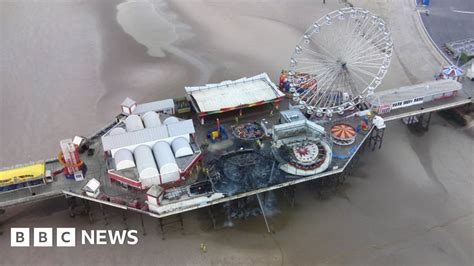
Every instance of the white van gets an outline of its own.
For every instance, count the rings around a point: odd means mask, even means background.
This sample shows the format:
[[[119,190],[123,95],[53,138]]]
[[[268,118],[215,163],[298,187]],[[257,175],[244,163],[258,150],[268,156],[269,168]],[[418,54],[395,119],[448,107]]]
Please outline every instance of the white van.
[[[472,81],[474,81],[474,63],[471,63],[471,65],[467,67],[466,76],[468,78]]]

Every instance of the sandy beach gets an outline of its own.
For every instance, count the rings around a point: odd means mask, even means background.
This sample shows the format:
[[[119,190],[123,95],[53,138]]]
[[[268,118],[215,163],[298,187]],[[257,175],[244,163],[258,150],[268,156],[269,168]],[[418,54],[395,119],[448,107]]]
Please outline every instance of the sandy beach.
[[[185,86],[238,78],[265,72],[276,82],[280,71],[288,66],[290,56],[303,31],[316,19],[330,11],[343,6],[339,1],[308,1],[304,0],[252,1],[211,1],[207,0],[175,1],[66,0],[62,1],[24,1],[0,1],[1,58],[0,139],[0,167],[53,157],[58,153],[60,139],[89,134],[119,113],[119,103],[127,96],[141,102],[183,96]],[[155,264],[178,265],[192,264],[347,265],[470,265],[473,261],[474,196],[473,139],[465,131],[435,116],[430,131],[422,136],[413,135],[400,121],[389,123],[382,150],[364,155],[359,168],[340,191],[326,200],[318,200],[306,186],[299,186],[296,206],[292,209],[282,203],[281,213],[270,220],[277,234],[267,234],[261,217],[247,220],[233,228],[211,231],[205,211],[185,214],[186,235],[173,234],[164,242],[157,236],[156,221],[146,217],[147,236],[141,236],[137,248],[107,246],[96,248],[82,246],[71,249],[50,249],[47,258],[38,263],[37,259],[45,251],[39,248],[9,249],[9,227],[28,226],[76,227],[80,229],[104,229],[100,211],[95,209],[96,222],[90,225],[86,217],[69,218],[64,201],[50,201],[16,210],[9,210],[2,220],[5,233],[0,238],[1,264],[69,264],[73,261],[79,264]],[[350,2],[382,15],[391,29],[395,50],[390,70],[379,89],[384,90],[432,79],[440,64],[420,36],[414,17],[413,1],[359,0]],[[120,211],[108,210],[111,216],[109,228],[123,229]],[[130,214],[129,225],[139,229],[139,216]],[[199,248],[201,243],[207,243],[208,253],[202,253]]]
[[[87,135],[98,129],[105,123],[113,119],[120,109],[119,105],[125,97],[131,97],[140,102],[182,96],[185,85],[193,84],[194,80],[200,80],[194,67],[178,56],[155,57],[147,54],[147,48],[133,39],[117,22],[117,7],[122,1],[79,1],[72,0],[54,2],[6,1],[2,2],[2,15],[1,19],[2,43],[1,55],[2,59],[1,126],[1,145],[0,168],[14,164],[54,157],[57,152],[60,140],[78,135]]]
[[[2,1],[1,29],[2,33],[2,75],[1,136],[0,167],[55,157],[60,140],[78,135],[88,135],[119,113],[119,104],[126,96],[142,102],[184,95],[184,86],[196,85],[249,76],[266,71],[275,82],[281,70],[287,68],[292,51],[304,31],[313,21],[326,13],[343,5],[329,0],[327,5],[314,4],[310,1],[296,1],[260,2],[249,4],[245,1],[176,1],[170,2],[145,0],[124,2],[117,0],[95,1]],[[415,50],[409,39],[411,31],[394,31],[395,54],[390,70],[379,89],[383,90],[431,79],[433,73],[439,68],[432,58],[423,57],[412,60],[414,55],[405,51],[409,45],[411,50]],[[412,12],[409,6],[394,3],[373,5],[368,1],[357,1],[357,5],[370,8],[386,19],[389,26],[406,23],[399,16],[389,16],[391,9],[401,9],[405,12]]]
[[[342,5],[329,3],[323,7],[311,4],[307,1],[281,1],[277,3],[259,2],[250,5],[240,1],[231,2],[211,1],[177,1],[170,3],[159,1],[79,1],[2,1],[2,72],[1,139],[2,145],[0,166],[5,167],[14,164],[54,157],[61,139],[91,133],[117,114],[120,102],[127,96],[140,102],[182,96],[186,85],[198,85],[267,72],[276,81],[282,68],[286,68],[294,46],[312,20]],[[400,84],[410,82],[403,76],[390,77],[391,70],[381,89],[391,88]],[[303,10],[310,16],[303,16],[294,10]],[[395,59],[391,69],[399,68]]]

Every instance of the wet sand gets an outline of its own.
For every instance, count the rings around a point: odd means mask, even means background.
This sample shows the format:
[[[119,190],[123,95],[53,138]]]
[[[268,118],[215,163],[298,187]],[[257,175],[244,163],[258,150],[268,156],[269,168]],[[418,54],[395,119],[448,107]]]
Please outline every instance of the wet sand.
[[[54,157],[58,150],[60,139],[89,134],[118,114],[120,102],[127,96],[141,102],[185,95],[183,86],[196,85],[249,76],[266,71],[275,82],[281,70],[286,68],[295,45],[308,25],[315,19],[343,5],[332,2],[324,5],[310,1],[281,1],[277,3],[261,2],[249,4],[244,1],[227,2],[198,0],[165,2],[160,0],[150,1],[145,0],[125,2],[118,0],[68,1],[6,1],[2,2],[2,73],[1,138],[0,167]],[[438,66],[431,58],[417,57],[417,50],[425,49],[409,42],[411,31],[399,30],[393,32],[395,51],[391,68],[379,89],[383,90],[431,79]],[[403,18],[389,14],[400,7],[404,12],[411,12],[410,7],[400,4],[375,4],[365,1],[358,1],[357,5],[369,7],[386,19],[390,26]]]
[[[9,249],[9,228],[21,226],[70,226],[87,229],[124,228],[119,211],[109,210],[111,225],[105,227],[97,206],[94,212],[97,221],[90,225],[86,217],[69,218],[63,201],[55,200],[9,211],[2,217],[4,234],[0,238],[1,264],[38,264],[38,258],[42,258],[39,264],[163,264],[168,265],[201,264],[342,265],[470,265],[473,261],[474,238],[472,232],[474,226],[473,139],[461,129],[453,126],[436,117],[428,133],[421,136],[412,135],[400,122],[392,122],[387,129],[382,150],[364,156],[358,169],[341,190],[326,200],[317,200],[306,184],[298,187],[297,205],[292,209],[281,203],[281,213],[270,220],[277,234],[267,235],[262,217],[247,220],[232,228],[211,231],[205,212],[198,211],[185,214],[185,236],[172,232],[164,242],[157,235],[156,220],[145,218],[148,236],[141,236],[138,247],[82,246],[71,249],[47,249],[48,257],[41,248]],[[127,96],[143,101],[182,96],[184,85],[195,85],[207,78],[211,83],[267,71],[275,81],[280,70],[286,67],[293,48],[304,29],[316,18],[341,5],[332,1],[324,6],[318,1],[287,1],[251,3],[247,1],[178,1],[166,4],[154,3],[163,11],[179,33],[177,41],[163,45],[164,57],[144,45],[149,40],[129,28],[130,36],[116,20],[118,1],[71,1],[45,5],[38,2],[1,2],[2,57],[1,154],[0,166],[48,157],[56,154],[59,140],[77,134],[87,134],[115,115],[122,99]],[[439,64],[417,36],[411,1],[367,1],[352,1],[356,5],[370,8],[386,18],[392,31],[396,51],[390,70],[380,90],[431,79]],[[139,215],[129,215],[130,228],[140,229]],[[200,252],[200,243],[207,244],[207,253]]]
[[[98,129],[105,123],[113,119],[120,110],[120,103],[126,97],[131,97],[140,102],[150,101],[183,95],[183,86],[192,84],[200,78],[194,67],[174,54],[170,54],[163,58],[153,57],[147,54],[147,48],[136,41],[127,34],[117,22],[117,7],[122,1],[72,1],[18,1],[2,1],[2,46],[1,53],[2,59],[1,126],[1,138],[0,167],[54,157],[57,153],[60,140],[78,135],[87,135]]]

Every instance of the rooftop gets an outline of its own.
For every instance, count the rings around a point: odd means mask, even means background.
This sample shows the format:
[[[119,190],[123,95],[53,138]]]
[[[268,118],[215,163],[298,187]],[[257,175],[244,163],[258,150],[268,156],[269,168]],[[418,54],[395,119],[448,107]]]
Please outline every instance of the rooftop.
[[[422,83],[410,86],[405,86],[395,89],[388,90],[375,93],[367,98],[370,103],[379,105],[384,104],[390,104],[402,101],[414,99],[420,97],[424,97],[462,89],[462,84],[454,80],[449,79],[445,80],[441,80]]]
[[[288,109],[290,110],[285,110],[280,112],[281,116],[287,121],[285,122],[292,122],[300,120],[306,120],[306,118],[302,112],[298,109]]]
[[[223,109],[228,109],[260,102],[271,101],[283,96],[285,95],[278,90],[277,86],[272,82],[266,73],[262,73],[253,77],[240,79],[233,81],[225,81],[215,84],[210,84],[203,86],[189,87],[185,87],[186,92],[199,112],[210,112],[219,111]]]
[[[129,132],[124,133],[115,135],[104,135],[102,138],[102,142],[104,151],[107,151],[120,148],[163,139],[174,137],[182,135],[191,134],[195,133],[194,126],[192,120],[185,120],[177,122],[176,124],[164,125],[158,127],[150,128],[145,128],[141,130]]]
[[[134,105],[135,103],[136,105],[136,101],[133,100],[127,97],[121,104],[123,106],[130,107]]]
[[[166,109],[170,109],[174,108],[174,103],[173,99],[165,99],[167,100],[163,100],[146,103],[142,104],[138,104],[132,113],[132,114],[136,114],[138,115],[143,114],[149,111],[154,111],[156,112],[161,111]]]

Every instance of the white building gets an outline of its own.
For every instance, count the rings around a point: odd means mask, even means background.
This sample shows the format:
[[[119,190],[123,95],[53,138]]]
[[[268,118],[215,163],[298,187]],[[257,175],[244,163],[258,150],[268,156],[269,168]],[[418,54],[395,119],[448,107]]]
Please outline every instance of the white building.
[[[372,110],[380,114],[387,113],[393,110],[406,107],[455,96],[462,88],[462,84],[454,80],[448,79],[446,80],[440,80],[422,83],[410,86],[406,86],[395,89],[377,92],[367,98],[368,103],[371,105]]]
[[[133,114],[141,115],[151,111],[154,112],[162,113],[170,115],[174,115],[175,113],[175,104],[173,99],[165,99],[167,100],[163,100],[146,103],[140,104],[139,103],[133,111]]]
[[[105,151],[110,151],[113,157],[116,151],[123,148],[128,149],[133,152],[136,147],[143,144],[148,145],[151,149],[155,143],[159,141],[165,141],[171,144],[174,139],[178,137],[182,137],[189,141],[190,139],[190,135],[195,133],[194,124],[193,126],[192,120],[183,120],[176,123],[168,125],[162,124],[161,126],[149,128],[144,128],[140,130],[129,131],[119,134],[110,134],[117,132],[114,128],[102,137],[102,144]]]
[[[121,107],[122,113],[128,115],[132,114],[132,113],[136,107],[137,106],[136,101],[133,100],[127,97],[121,104]]]
[[[102,137],[102,145],[105,152],[111,156],[113,164],[109,164],[109,177],[122,183],[125,183],[138,188],[147,188],[153,185],[158,185],[178,181],[184,176],[189,173],[189,167],[193,165],[201,158],[199,149],[193,150],[190,144],[191,137],[195,132],[194,126],[191,120],[180,120],[174,117],[164,119],[169,123],[162,122],[160,115],[155,112],[149,111],[141,116],[135,115],[130,115],[122,122],[103,136]],[[177,158],[187,157],[185,156],[194,156],[181,162],[181,168],[177,162]],[[123,129],[124,125],[128,130]]]

